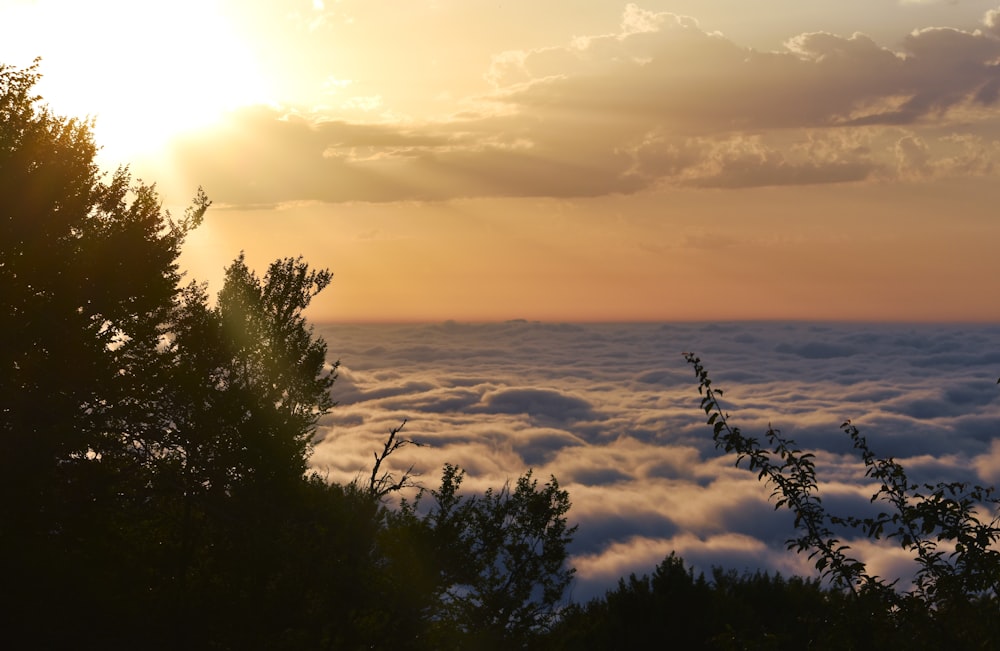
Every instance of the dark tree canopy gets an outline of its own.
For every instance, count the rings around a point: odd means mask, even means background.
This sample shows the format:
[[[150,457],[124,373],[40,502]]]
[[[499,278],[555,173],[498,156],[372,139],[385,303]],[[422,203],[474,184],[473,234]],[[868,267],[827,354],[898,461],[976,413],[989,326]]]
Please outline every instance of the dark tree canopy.
[[[329,390],[335,378],[336,366],[326,365],[326,344],[313,336],[302,315],[310,300],[330,282],[330,272],[310,271],[303,261],[290,258],[274,262],[262,280],[247,268],[242,255],[226,270],[224,285],[213,308],[202,287],[191,284],[182,293],[171,350],[176,356],[174,386],[183,386],[197,398],[167,425],[172,445],[163,452],[179,454],[187,472],[205,489],[229,491],[240,485],[298,481],[304,473],[316,421],[332,407]]]
[[[0,283],[5,307],[0,315],[0,398],[4,441],[17,453],[5,455],[1,476],[23,487],[26,482],[42,482],[62,462],[102,447],[110,422],[117,418],[124,396],[134,397],[137,372],[157,356],[156,346],[171,311],[179,278],[176,261],[185,234],[200,221],[209,203],[201,192],[189,212],[178,222],[162,209],[152,187],[133,182],[125,168],[104,180],[93,163],[96,152],[89,123],[52,115],[31,93],[38,76],[35,66],[23,71],[0,66]]]
[[[24,640],[30,648],[403,649],[474,648],[507,640],[523,645],[550,625],[572,573],[566,566],[568,496],[552,481],[541,487],[527,474],[516,485],[478,497],[457,495],[461,474],[450,466],[435,497],[457,506],[441,527],[432,516],[387,506],[387,494],[409,485],[407,473],[397,482],[381,463],[402,444],[390,438],[374,469],[371,487],[331,484],[306,470],[316,424],[333,406],[330,390],[338,370],[303,315],[311,300],[331,283],[331,274],[293,257],[277,260],[259,277],[240,255],[228,268],[215,301],[197,281],[182,286],[177,261],[185,236],[202,221],[210,202],[200,189],[185,216],[176,220],[163,208],[154,187],[132,179],[126,167],[106,177],[97,169],[90,122],[54,116],[32,92],[39,76],[37,64],[24,70],[0,65],[0,453],[0,625],[7,640]]]
[[[568,526],[566,515],[570,507],[568,492],[560,489],[554,476],[541,487],[530,471],[518,478],[513,488],[509,485],[478,495],[463,495],[460,491],[464,473],[454,465],[445,465],[439,488],[421,494],[414,505],[404,501],[401,509],[390,517],[396,528],[407,534],[406,541],[421,552],[422,589],[437,597],[428,611],[432,620],[440,623],[436,643],[440,648],[514,649],[536,644],[555,622],[563,595],[575,572],[566,566],[567,547],[577,528]],[[424,509],[421,502],[429,495],[431,504]]]
[[[207,540],[209,513],[233,515],[239,490],[294,492],[302,481],[314,423],[333,406],[329,393],[336,369],[326,363],[326,346],[305,323],[302,312],[331,279],[328,271],[312,271],[298,258],[276,261],[261,280],[238,258],[229,269],[215,306],[210,307],[204,289],[194,284],[181,288],[177,260],[185,235],[199,224],[210,203],[200,189],[190,209],[177,221],[163,208],[153,186],[134,181],[124,167],[106,178],[97,169],[90,122],[55,116],[32,93],[39,76],[36,64],[24,71],[0,65],[0,330],[0,431],[4,445],[0,473],[4,494],[0,543],[7,581],[0,606],[20,620],[36,623],[46,609],[62,607],[65,625],[47,627],[54,640],[98,614],[126,614],[150,598],[167,600],[152,618],[159,619],[186,600]],[[97,627],[96,635],[124,634]]]

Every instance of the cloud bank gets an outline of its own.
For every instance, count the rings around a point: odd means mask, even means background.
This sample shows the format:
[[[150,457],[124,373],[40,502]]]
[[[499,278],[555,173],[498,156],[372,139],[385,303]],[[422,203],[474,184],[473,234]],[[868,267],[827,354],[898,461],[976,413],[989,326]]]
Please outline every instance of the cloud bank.
[[[224,127],[192,135],[174,144],[175,163],[191,178],[209,187],[220,202],[245,206],[308,200],[325,202],[427,200],[491,196],[593,197],[674,186],[726,188],[908,180],[994,174],[1000,144],[997,105],[1000,89],[1000,9],[988,12],[977,27],[930,27],[905,35],[894,48],[880,44],[864,34],[804,33],[790,37],[778,52],[749,48],[700,25],[694,18],[644,9],[630,3],[618,26],[604,34],[577,37],[569,43],[497,54],[484,74],[493,87],[488,95],[467,99],[469,110],[435,121],[352,123],[327,115],[270,107],[253,107],[230,114]]]
[[[572,498],[571,520],[581,526],[571,554],[579,572],[574,598],[585,599],[600,593],[624,573],[648,571],[672,550],[706,571],[711,565],[811,574],[808,562],[784,549],[793,530],[791,517],[768,502],[769,489],[716,451],[700,411],[694,376],[679,355],[684,349],[697,351],[726,395],[733,420],[747,433],[763,433],[770,424],[816,453],[825,505],[835,513],[865,515],[872,513],[863,467],[838,425],[848,418],[859,426],[878,455],[897,457],[916,481],[961,480],[992,484],[1000,477],[1000,388],[1000,326],[771,324],[571,325],[513,322],[487,325],[323,326],[320,331],[345,366],[332,394],[341,403],[321,425],[312,464],[335,480],[347,482],[368,472],[372,454],[389,428],[408,418],[405,434],[429,447],[411,448],[395,462],[399,471],[413,464],[425,486],[435,487],[443,463],[458,463],[469,472],[466,484],[472,491],[498,486],[532,468],[539,478],[554,474]],[[881,572],[909,570],[892,551],[855,541]]]

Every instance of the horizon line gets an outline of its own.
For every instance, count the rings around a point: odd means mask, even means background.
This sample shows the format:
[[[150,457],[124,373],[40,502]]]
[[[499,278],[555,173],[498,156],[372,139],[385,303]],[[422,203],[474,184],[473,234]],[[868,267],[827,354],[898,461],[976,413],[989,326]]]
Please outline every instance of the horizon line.
[[[335,325],[495,325],[507,324],[590,325],[663,324],[727,324],[731,323],[754,324],[827,324],[856,325],[911,325],[1000,326],[1000,320],[976,319],[907,319],[793,318],[734,318],[704,319],[689,318],[667,319],[644,318],[634,319],[544,319],[522,318],[496,319],[463,319],[455,318],[433,319],[407,318],[391,319],[322,319],[308,320],[312,324]]]

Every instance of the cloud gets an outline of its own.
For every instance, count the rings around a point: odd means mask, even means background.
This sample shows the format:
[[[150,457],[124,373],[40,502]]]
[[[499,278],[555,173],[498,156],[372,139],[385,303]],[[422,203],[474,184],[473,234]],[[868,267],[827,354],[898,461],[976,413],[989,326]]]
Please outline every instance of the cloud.
[[[434,384],[425,381],[409,380],[396,384],[372,382],[370,378],[367,383],[372,386],[366,390],[359,385],[359,375],[346,367],[341,367],[338,371],[338,376],[335,388],[332,392],[334,399],[341,405],[347,405],[359,402],[389,398],[400,396],[411,396],[417,393],[423,393],[438,387]]]
[[[176,141],[172,155],[179,170],[208,188],[219,203],[248,206],[295,201],[433,201],[459,197],[512,196],[587,197],[634,193],[663,186],[730,188],[925,179],[931,177],[993,174],[1000,149],[995,109],[1000,92],[1000,23],[996,10],[987,13],[978,29],[931,27],[907,34],[894,50],[863,34],[805,33],[790,37],[779,51],[758,51],[700,26],[693,18],[628,5],[619,26],[608,33],[577,37],[571,43],[496,54],[486,75],[493,91],[474,100],[476,109],[433,121],[350,123],[331,116],[261,106],[231,113],[223,127]]]
[[[539,110],[579,112],[598,118],[613,114],[643,124],[700,135],[746,129],[834,126],[848,119],[855,108],[886,96],[888,79],[895,77],[903,59],[860,33],[847,38],[825,33],[804,34],[789,40],[783,52],[764,52],[743,47],[717,33],[708,33],[687,17],[657,13],[658,29],[650,31],[613,34],[577,40],[568,47],[546,48],[503,59],[501,66],[495,66],[491,77],[505,101]],[[860,72],[859,63],[871,68]]]
[[[457,463],[469,472],[464,487],[471,491],[500,486],[533,467],[538,477],[555,475],[574,503],[568,517],[581,527],[571,551],[580,575],[575,598],[600,594],[625,572],[648,572],[673,550],[698,568],[764,569],[812,574],[808,560],[785,550],[785,541],[795,534],[788,511],[775,510],[766,485],[715,448],[699,407],[693,374],[676,350],[699,351],[725,397],[733,423],[758,438],[772,425],[816,455],[824,504],[837,515],[871,515],[882,508],[869,502],[875,490],[840,424],[849,417],[859,427],[876,454],[898,458],[914,482],[949,480],[995,483],[1000,476],[998,357],[983,351],[1000,350],[1000,328],[989,326],[803,324],[778,323],[571,325],[513,322],[475,325],[455,324],[396,326],[329,325],[318,328],[344,366],[333,391],[343,402],[322,423],[311,465],[336,481],[365,478],[388,429],[409,418],[404,434],[428,446],[406,449],[387,466],[397,473],[413,465],[425,487],[435,487],[443,463]],[[884,576],[912,571],[911,565],[890,549],[853,540],[849,543]]]
[[[520,432],[511,442],[512,448],[521,458],[526,466],[532,467],[545,465],[551,462],[552,458],[561,451],[575,448],[585,443],[579,437],[567,431],[555,429],[539,429]]]
[[[811,342],[797,346],[784,343],[778,344],[775,348],[776,352],[796,355],[808,359],[826,359],[836,357],[850,356],[856,354],[856,350],[851,347],[828,343],[819,341],[820,342]]]
[[[980,480],[989,485],[1000,485],[1000,439],[991,441],[988,453],[976,457],[973,461],[973,465]]]
[[[483,401],[485,411],[492,413],[525,414],[535,419],[554,421],[570,421],[586,418],[592,415],[592,406],[585,400],[550,389],[528,388],[515,388],[498,390],[485,396]]]

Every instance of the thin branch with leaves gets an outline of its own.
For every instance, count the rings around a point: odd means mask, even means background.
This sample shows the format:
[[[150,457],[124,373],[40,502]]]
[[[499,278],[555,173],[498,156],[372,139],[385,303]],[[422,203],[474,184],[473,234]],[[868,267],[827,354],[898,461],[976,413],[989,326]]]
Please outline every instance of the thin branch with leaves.
[[[840,517],[829,514],[820,503],[813,455],[796,448],[795,443],[770,426],[766,434],[767,448],[731,424],[719,401],[724,392],[714,387],[700,358],[687,352],[684,359],[695,369],[702,408],[708,416],[716,446],[737,455],[737,466],[745,459],[750,470],[774,486],[771,496],[776,499],[776,508],[786,507],[795,515],[795,525],[803,534],[788,541],[789,549],[808,552],[821,574],[835,586],[847,588],[854,593],[878,594],[892,613],[907,605],[927,613],[948,611],[977,612],[1000,600],[1000,500],[992,489],[961,482],[941,482],[921,485],[910,481],[904,467],[891,457],[877,457],[857,427],[847,420],[841,426],[859,452],[868,476],[878,486],[870,501],[889,505],[890,510],[868,518]],[[845,554],[849,547],[836,538],[831,526],[854,528],[871,540],[892,539],[904,550],[913,553],[918,567],[911,591],[901,593],[868,572],[866,564]]]
[[[847,589],[855,593],[863,589],[883,590],[885,586],[878,578],[868,575],[862,562],[845,554],[849,546],[842,544],[828,524],[830,520],[818,496],[814,455],[797,448],[793,440],[783,437],[777,429],[770,427],[765,435],[770,449],[762,447],[757,439],[745,436],[738,427],[730,425],[728,416],[720,402],[723,391],[715,387],[700,359],[692,353],[684,353],[685,360],[693,367],[699,383],[698,390],[702,396],[701,407],[708,416],[707,424],[713,425],[713,437],[716,447],[737,455],[736,466],[745,460],[749,470],[758,472],[758,478],[774,486],[770,497],[776,498],[775,508],[787,507],[794,514],[796,528],[803,534],[787,541],[788,547],[799,552],[806,551],[818,571],[835,586]]]

